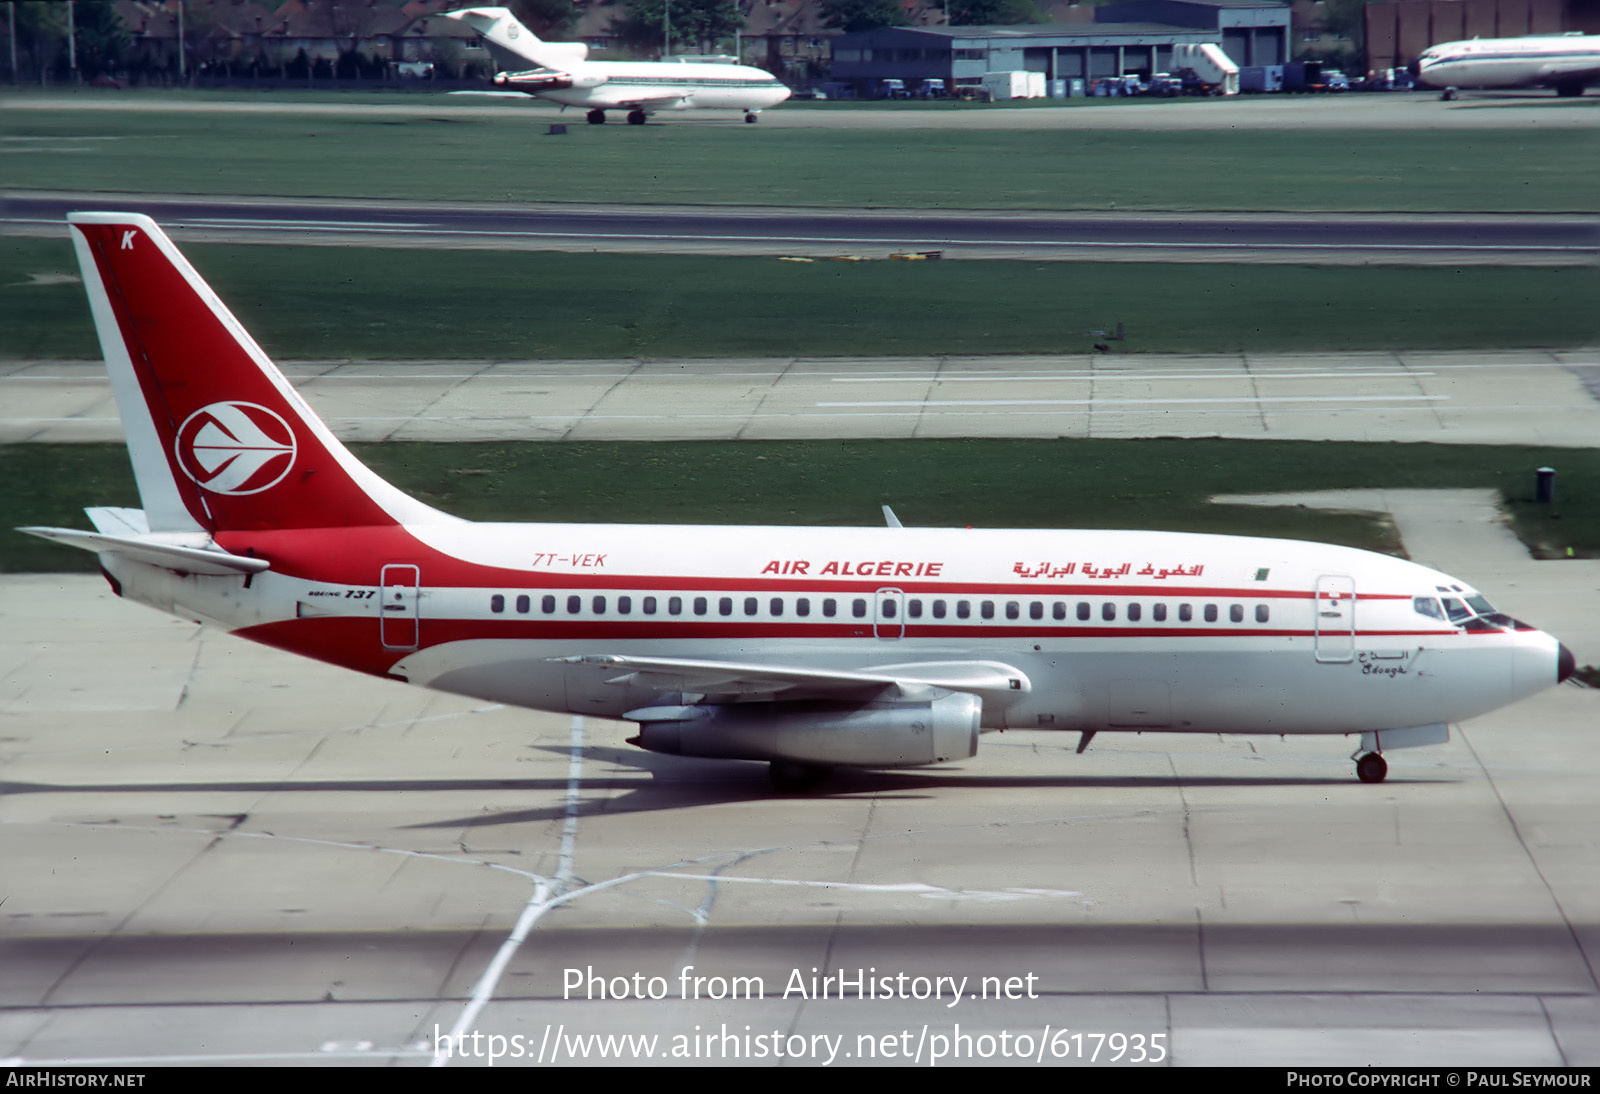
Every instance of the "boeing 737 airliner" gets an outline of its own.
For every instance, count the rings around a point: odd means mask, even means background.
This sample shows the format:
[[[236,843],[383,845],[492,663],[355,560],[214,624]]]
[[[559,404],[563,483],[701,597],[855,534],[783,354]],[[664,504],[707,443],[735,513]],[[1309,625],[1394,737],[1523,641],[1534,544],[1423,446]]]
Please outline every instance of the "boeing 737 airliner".
[[[1497,612],[1466,581],[1396,558],[1309,542],[1154,532],[653,526],[471,523],[431,509],[378,478],[337,440],[152,220],[134,213],[77,213],[69,220],[144,507],[89,509],[96,531],[30,527],[31,533],[93,551],[119,595],[289,651],[388,678],[526,708],[633,720],[638,746],[663,753],[768,761],[779,785],[807,785],[836,764],[885,769],[969,759],[984,729],[1019,728],[1075,731],[1081,750],[1106,731],[1360,735],[1358,777],[1372,783],[1387,773],[1382,750],[1447,741],[1448,723],[1496,709],[1567,679],[1574,657],[1552,637]]]
[[[586,119],[590,124],[604,124],[607,109],[626,109],[629,124],[644,124],[650,114],[665,110],[742,110],[747,122],[755,122],[762,109],[779,104],[790,96],[790,89],[764,70],[736,64],[681,62],[598,62],[588,60],[588,46],[582,43],[549,43],[541,40],[521,25],[507,8],[490,6],[443,13],[441,17],[459,21],[478,32],[498,57],[519,58],[536,68],[498,72],[493,81],[499,87],[587,110]]]

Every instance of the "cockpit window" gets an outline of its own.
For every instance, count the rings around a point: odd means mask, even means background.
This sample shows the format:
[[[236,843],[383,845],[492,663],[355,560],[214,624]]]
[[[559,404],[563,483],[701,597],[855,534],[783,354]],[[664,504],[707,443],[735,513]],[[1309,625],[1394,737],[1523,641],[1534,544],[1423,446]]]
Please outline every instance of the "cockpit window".
[[[1473,613],[1458,600],[1451,598],[1444,598],[1442,603],[1449,620],[1453,623],[1459,623],[1471,617]]]
[[[1423,615],[1443,621],[1445,617],[1438,601],[1431,597],[1414,597],[1413,602],[1414,610]]]
[[[1465,597],[1466,604],[1479,615],[1486,615],[1493,614],[1495,610],[1487,600],[1480,595],[1474,595]]]

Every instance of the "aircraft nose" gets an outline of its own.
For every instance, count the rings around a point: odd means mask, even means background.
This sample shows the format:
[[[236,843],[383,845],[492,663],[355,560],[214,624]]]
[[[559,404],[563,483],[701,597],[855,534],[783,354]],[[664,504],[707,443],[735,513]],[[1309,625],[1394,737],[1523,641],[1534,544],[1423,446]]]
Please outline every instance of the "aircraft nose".
[[[1563,683],[1575,673],[1576,667],[1575,657],[1568,647],[1563,644],[1558,644],[1557,683]]]

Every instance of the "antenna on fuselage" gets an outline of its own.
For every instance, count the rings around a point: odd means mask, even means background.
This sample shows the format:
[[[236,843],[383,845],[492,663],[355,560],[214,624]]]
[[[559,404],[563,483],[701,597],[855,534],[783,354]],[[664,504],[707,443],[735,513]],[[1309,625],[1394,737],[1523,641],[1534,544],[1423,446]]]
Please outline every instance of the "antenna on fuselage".
[[[904,526],[889,505],[883,504],[881,508],[887,527],[894,528],[900,528]]]

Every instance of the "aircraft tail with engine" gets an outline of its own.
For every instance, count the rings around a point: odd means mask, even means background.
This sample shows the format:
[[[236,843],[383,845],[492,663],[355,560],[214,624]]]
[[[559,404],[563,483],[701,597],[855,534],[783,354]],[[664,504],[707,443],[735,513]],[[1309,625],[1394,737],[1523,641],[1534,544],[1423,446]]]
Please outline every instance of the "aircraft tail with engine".
[[[502,7],[484,7],[441,13],[440,17],[461,22],[480,34],[500,70],[520,68],[529,63],[550,68],[566,68],[584,62],[588,56],[588,46],[583,43],[553,43],[543,41],[521,24],[509,9]]]

